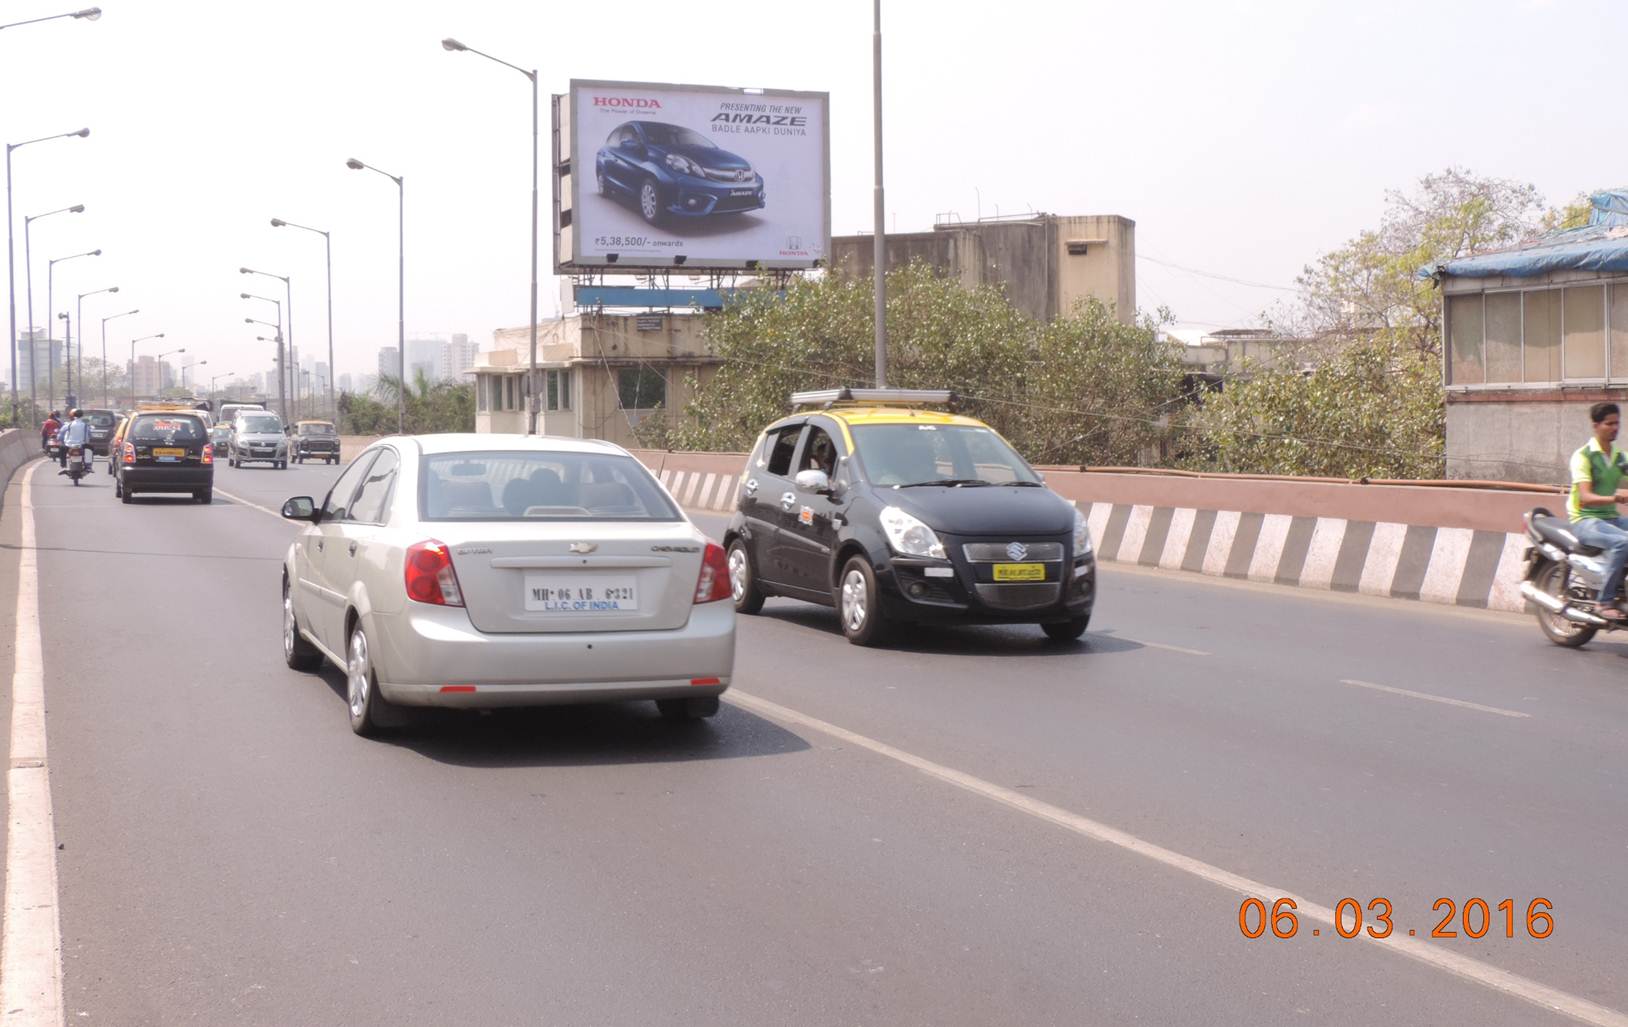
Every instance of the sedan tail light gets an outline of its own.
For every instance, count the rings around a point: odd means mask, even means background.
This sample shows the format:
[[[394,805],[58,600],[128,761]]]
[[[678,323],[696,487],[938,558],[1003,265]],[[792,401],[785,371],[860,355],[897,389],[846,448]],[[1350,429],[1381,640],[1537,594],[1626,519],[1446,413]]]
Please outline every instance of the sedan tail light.
[[[464,605],[458,580],[446,545],[436,540],[428,540],[408,546],[404,566],[405,588],[409,599],[422,603],[460,607]]]
[[[732,598],[732,593],[725,551],[716,543],[708,542],[703,557],[694,597],[694,604],[702,604]]]

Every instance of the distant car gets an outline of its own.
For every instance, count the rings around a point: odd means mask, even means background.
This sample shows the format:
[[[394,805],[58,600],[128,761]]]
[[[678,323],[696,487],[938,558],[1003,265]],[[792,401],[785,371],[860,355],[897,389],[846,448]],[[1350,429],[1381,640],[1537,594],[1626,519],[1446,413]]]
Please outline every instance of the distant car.
[[[629,121],[613,130],[597,153],[595,169],[596,188],[600,196],[623,196],[634,200],[644,221],[659,224],[669,215],[689,218],[762,209],[766,202],[765,182],[745,158],[722,149],[698,132],[679,126],[653,121]]]
[[[325,658],[346,672],[350,724],[358,734],[371,735],[386,726],[392,704],[472,708],[652,699],[669,720],[713,716],[734,669],[735,622],[724,551],[691,523],[651,473],[622,448],[601,441],[513,435],[439,434],[383,438],[345,468],[321,505],[305,495],[285,502],[282,516],[306,523],[285,556],[282,578],[283,648],[289,667],[315,671]]]
[[[758,613],[766,596],[785,596],[834,607],[847,640],[860,646],[878,643],[891,623],[1034,623],[1057,642],[1077,639],[1087,630],[1095,599],[1097,565],[1086,521],[1076,506],[1046,487],[1041,476],[994,430],[974,418],[924,408],[947,400],[950,394],[908,390],[846,389],[793,395],[793,406],[814,407],[773,422],[760,436],[746,465],[736,511],[725,534],[735,607],[740,613]]]
[[[290,445],[280,416],[262,409],[246,409],[238,411],[233,424],[230,445],[229,466],[240,467],[250,462],[271,463],[275,469],[287,469]]]
[[[122,440],[130,420],[130,415],[118,416],[117,424],[109,438],[109,450],[110,458],[108,462],[107,473],[111,476],[115,475],[116,467],[118,463],[117,455],[122,452]]]
[[[110,446],[118,418],[116,412],[110,409],[84,409],[81,417],[87,422],[89,433],[88,443],[93,453],[106,456],[110,451]]]
[[[340,446],[338,433],[332,422],[316,420],[306,420],[295,423],[292,439],[293,458],[296,462],[303,463],[311,459],[321,459],[327,463],[338,463],[340,459]]]
[[[116,460],[115,495],[128,505],[138,493],[188,492],[200,503],[211,503],[214,470],[213,451],[204,419],[197,412],[181,411],[159,411],[132,414]]]
[[[210,428],[210,440],[216,454],[229,453],[231,438],[231,424],[216,424]]]

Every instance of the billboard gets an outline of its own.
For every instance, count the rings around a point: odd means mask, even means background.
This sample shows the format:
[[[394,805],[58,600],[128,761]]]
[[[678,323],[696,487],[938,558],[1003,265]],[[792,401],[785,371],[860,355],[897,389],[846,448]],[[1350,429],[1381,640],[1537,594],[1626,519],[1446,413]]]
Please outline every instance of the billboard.
[[[601,81],[573,80],[568,95],[554,97],[555,273],[671,270],[686,273],[764,268],[806,268],[824,265],[828,257],[830,228],[828,93]]]

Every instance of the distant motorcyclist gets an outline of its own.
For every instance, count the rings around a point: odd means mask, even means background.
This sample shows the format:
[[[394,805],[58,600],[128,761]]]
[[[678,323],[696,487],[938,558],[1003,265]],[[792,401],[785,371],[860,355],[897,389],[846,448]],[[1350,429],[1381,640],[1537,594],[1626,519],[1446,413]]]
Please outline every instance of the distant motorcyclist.
[[[42,451],[48,452],[50,437],[61,429],[61,424],[58,411],[52,410],[42,425],[41,429]]]
[[[70,419],[61,432],[61,467],[66,471],[68,454],[71,447],[79,446],[82,450],[88,445],[89,433],[89,424],[82,419],[80,410],[76,408],[70,411]],[[1628,540],[1627,533],[1624,540]]]
[[[1616,601],[1628,567],[1628,519],[1619,515],[1617,503],[1628,502],[1628,488],[1620,487],[1628,473],[1628,455],[1614,443],[1620,430],[1620,409],[1616,403],[1600,402],[1589,408],[1594,431],[1593,437],[1572,455],[1570,465],[1572,484],[1568,500],[1568,512],[1573,532],[1580,542],[1601,549],[1606,571],[1598,598],[1598,616],[1613,622],[1628,620],[1628,616]]]

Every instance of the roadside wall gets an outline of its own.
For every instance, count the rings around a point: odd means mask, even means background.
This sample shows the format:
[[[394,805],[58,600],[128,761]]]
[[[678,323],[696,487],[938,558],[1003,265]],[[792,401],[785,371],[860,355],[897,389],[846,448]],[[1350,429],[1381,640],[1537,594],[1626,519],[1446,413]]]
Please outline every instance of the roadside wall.
[[[1049,487],[1077,503],[1088,519],[1099,559],[1239,579],[1510,611],[1525,609],[1518,592],[1525,542],[1520,515],[1537,505],[1559,510],[1561,495],[1486,489],[1091,472],[1043,467]],[[634,454],[655,472],[683,506],[724,512],[734,507],[746,454],[670,453],[637,449]]]
[[[39,438],[36,433],[17,429],[0,430],[0,503],[2,503],[7,484],[16,469],[34,457],[40,455]]]

